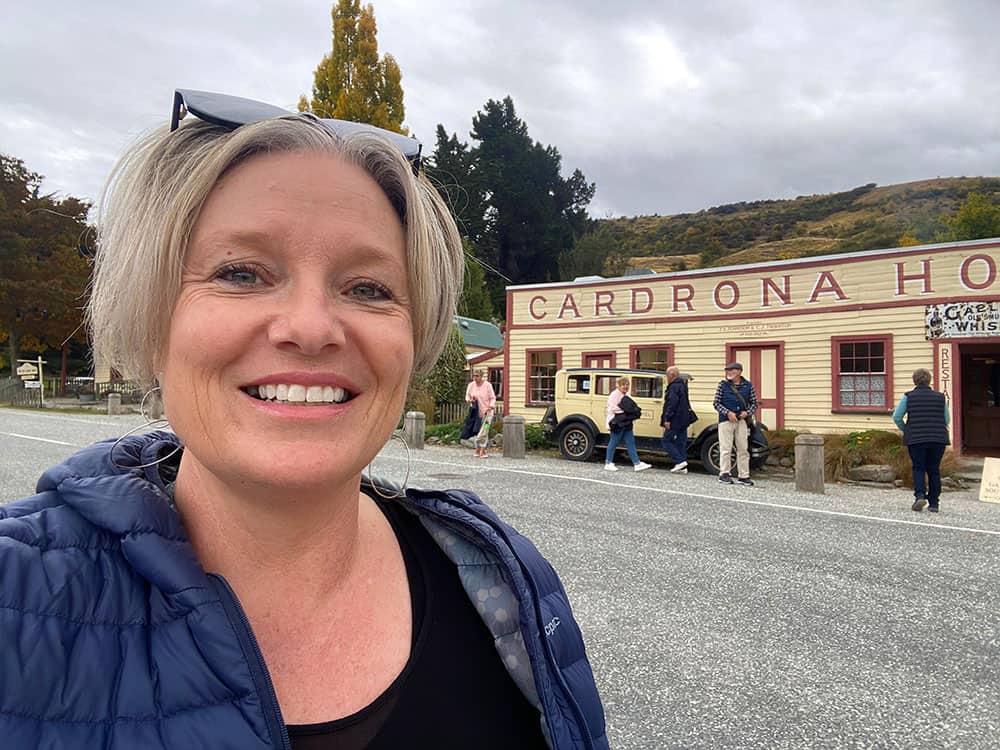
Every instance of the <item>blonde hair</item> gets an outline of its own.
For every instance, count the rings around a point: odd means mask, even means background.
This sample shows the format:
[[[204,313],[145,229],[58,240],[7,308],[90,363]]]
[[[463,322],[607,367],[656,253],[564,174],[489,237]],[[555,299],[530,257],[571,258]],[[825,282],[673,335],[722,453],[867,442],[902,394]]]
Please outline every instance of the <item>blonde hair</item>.
[[[619,377],[616,382],[618,386],[626,385],[630,384],[630,379],[627,377]]]
[[[417,177],[400,151],[378,135],[364,132],[343,136],[335,134],[310,115],[290,115],[228,130],[202,121],[190,120],[171,133],[165,125],[138,140],[119,160],[102,195],[98,224],[99,240],[87,317],[95,360],[109,365],[126,377],[148,386],[155,381],[157,360],[164,347],[172,311],[180,289],[181,271],[193,227],[210,192],[227,171],[258,153],[313,151],[335,154],[366,171],[383,190],[400,217],[405,232],[416,372],[429,371],[446,343],[462,284],[464,268],[463,251],[455,222],[435,188],[423,175]]]

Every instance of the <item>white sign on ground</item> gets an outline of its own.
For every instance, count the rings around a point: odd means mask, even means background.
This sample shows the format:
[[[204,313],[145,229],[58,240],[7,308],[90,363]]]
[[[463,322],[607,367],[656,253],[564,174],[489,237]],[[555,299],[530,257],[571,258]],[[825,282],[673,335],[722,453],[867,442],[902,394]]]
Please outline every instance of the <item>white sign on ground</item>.
[[[26,381],[23,386],[27,389],[40,389],[42,385],[41,381],[35,380],[31,381]]]
[[[984,461],[982,479],[980,486],[979,500],[986,502],[1000,503],[1000,458],[996,458],[986,457]]]

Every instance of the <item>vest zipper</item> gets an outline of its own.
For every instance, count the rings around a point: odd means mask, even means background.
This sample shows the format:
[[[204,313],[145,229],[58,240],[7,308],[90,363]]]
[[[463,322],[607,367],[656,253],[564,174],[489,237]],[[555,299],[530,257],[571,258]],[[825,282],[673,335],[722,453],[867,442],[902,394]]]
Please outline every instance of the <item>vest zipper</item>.
[[[594,748],[594,742],[582,710],[567,683],[556,661],[550,644],[544,635],[539,636],[545,655],[549,663],[549,673],[555,675],[569,705],[587,742],[587,748]],[[505,530],[496,523],[470,506],[463,505],[462,510],[488,524],[504,541],[516,558],[516,553]],[[542,617],[538,609],[540,600],[539,594],[533,578],[523,569],[521,577],[528,583],[534,600],[536,620],[541,623]],[[417,507],[447,521],[461,524],[481,538],[482,534],[472,526],[460,520],[423,505]],[[514,580],[513,572],[503,560],[501,555],[497,555],[499,562],[507,569],[512,581]]]
[[[221,575],[210,573],[208,574],[233,626],[248,662],[256,689],[261,698],[265,721],[274,745],[283,750],[290,750],[290,740],[281,713],[272,681],[262,654],[247,617],[235,593],[227,582]]]

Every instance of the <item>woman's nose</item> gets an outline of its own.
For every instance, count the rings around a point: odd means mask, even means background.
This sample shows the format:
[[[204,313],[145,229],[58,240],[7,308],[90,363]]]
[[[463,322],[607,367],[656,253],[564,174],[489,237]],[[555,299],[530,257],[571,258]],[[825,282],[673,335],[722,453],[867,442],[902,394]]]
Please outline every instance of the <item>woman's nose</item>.
[[[289,291],[289,295],[281,300],[280,307],[269,328],[269,338],[272,344],[281,348],[294,348],[307,355],[315,355],[332,346],[342,346],[345,340],[343,327],[336,301],[327,288],[297,288]]]

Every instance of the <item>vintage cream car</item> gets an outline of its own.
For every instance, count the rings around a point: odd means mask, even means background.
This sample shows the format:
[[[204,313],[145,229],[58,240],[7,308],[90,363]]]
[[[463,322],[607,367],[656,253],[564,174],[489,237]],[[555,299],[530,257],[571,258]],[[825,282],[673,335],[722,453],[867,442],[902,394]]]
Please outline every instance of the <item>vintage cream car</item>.
[[[630,377],[630,395],[643,412],[633,426],[637,450],[664,453],[661,442],[663,432],[660,421],[666,387],[666,375],[661,371],[629,369],[574,368],[561,370],[556,373],[554,404],[548,408],[542,420],[550,436],[557,444],[563,456],[568,460],[587,461],[597,449],[603,451],[608,444],[609,434],[606,418],[606,400],[621,376]],[[701,463],[707,472],[719,473],[718,417],[710,402],[691,401],[691,405],[699,419],[688,431],[688,459]],[[758,469],[764,462],[769,452],[765,426],[758,423],[750,436],[751,466]],[[688,380],[692,379],[690,375],[682,374]]]

